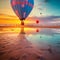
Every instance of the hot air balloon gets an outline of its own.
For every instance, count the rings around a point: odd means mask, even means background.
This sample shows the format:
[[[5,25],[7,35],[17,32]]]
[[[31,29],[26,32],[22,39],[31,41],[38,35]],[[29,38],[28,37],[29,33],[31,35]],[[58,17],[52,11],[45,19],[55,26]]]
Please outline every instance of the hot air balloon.
[[[39,20],[36,20],[37,25],[39,22]]]
[[[34,0],[11,0],[11,5],[14,11],[21,21],[21,25],[24,25],[24,21],[28,16],[32,10],[34,5]]]

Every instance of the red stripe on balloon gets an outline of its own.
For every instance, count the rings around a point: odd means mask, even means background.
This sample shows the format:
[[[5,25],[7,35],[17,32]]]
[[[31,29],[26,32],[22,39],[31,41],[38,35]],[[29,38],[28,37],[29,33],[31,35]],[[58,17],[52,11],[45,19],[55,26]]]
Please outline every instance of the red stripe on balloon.
[[[24,4],[28,5],[33,8],[33,5],[27,1],[23,2],[17,2],[13,0],[12,5],[13,6],[15,6],[17,4],[26,5]]]
[[[18,11],[19,10],[15,10],[15,12],[19,18],[21,17]]]
[[[25,3],[28,4],[28,1],[26,0]]]
[[[13,6],[16,5],[15,1],[12,1],[12,4]]]

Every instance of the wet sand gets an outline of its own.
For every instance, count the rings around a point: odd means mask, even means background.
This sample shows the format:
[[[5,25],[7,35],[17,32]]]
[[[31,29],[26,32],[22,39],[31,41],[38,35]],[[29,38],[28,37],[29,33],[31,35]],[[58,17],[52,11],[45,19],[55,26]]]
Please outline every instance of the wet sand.
[[[23,33],[16,34],[12,33],[12,34],[7,33],[3,33],[1,34],[0,35],[0,60],[60,60],[60,53],[58,53],[52,48],[50,47],[52,46],[45,46],[48,48],[44,49],[46,48],[41,49],[34,44],[30,42],[32,41],[30,41],[26,38],[26,34],[25,33],[21,34]],[[44,45],[43,43],[42,45]]]
[[[33,45],[32,46],[32,42],[31,44],[25,37],[25,34],[21,34],[15,37],[7,37],[7,35],[1,36],[0,37],[0,56],[1,60],[31,60],[44,59],[41,54],[42,54],[40,50],[36,47]]]

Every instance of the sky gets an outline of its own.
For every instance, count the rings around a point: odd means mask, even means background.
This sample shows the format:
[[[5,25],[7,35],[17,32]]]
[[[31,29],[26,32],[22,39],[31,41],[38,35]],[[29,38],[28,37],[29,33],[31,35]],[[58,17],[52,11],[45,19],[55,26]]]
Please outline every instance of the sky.
[[[40,17],[43,16],[60,16],[60,0],[34,0],[34,7],[32,11],[29,16],[35,17],[34,16]],[[10,0],[0,0],[0,13],[5,14],[16,16],[16,15],[13,10],[10,4]]]

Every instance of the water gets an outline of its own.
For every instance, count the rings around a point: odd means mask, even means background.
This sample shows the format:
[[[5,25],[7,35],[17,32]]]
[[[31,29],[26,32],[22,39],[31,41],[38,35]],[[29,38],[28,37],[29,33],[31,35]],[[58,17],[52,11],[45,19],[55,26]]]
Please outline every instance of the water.
[[[6,29],[1,29],[0,32],[0,56],[1,60],[60,60],[60,29],[48,28],[27,28],[23,29],[22,27],[22,31],[20,28],[4,28]]]

